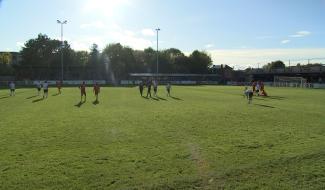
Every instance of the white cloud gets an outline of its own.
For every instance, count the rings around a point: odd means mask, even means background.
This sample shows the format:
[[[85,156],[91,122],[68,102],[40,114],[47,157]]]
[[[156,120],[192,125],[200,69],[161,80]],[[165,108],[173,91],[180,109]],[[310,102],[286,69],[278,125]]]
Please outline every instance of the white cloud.
[[[213,44],[206,44],[205,47],[207,49],[213,48],[215,45]]]
[[[111,33],[112,37],[115,41],[127,46],[129,46],[135,49],[144,49],[152,46],[154,44],[148,39],[140,37],[134,32],[126,30],[127,31],[116,31]]]
[[[150,29],[142,29],[141,33],[142,33],[143,36],[152,36],[150,37],[155,36],[155,34],[154,30]]]
[[[284,44],[290,43],[290,40],[282,40],[281,43]]]
[[[69,40],[73,49],[78,50],[83,50],[87,51],[90,49],[91,45],[95,43],[96,44],[100,47],[98,48],[103,48],[108,40],[105,36],[79,36],[79,37]]]
[[[23,42],[16,42],[16,46],[19,48],[21,48],[25,46]]]
[[[89,29],[87,28],[92,29],[101,29],[105,28],[105,24],[101,21],[97,20],[99,21],[95,21],[90,23],[81,24],[80,27],[82,29]]]
[[[95,35],[92,34],[80,36],[74,36],[69,40],[68,40],[71,44],[72,48],[76,49],[77,50],[89,50],[89,49],[93,43],[96,43],[99,47],[99,49],[103,49],[104,47],[110,43],[120,43],[123,45],[129,46],[135,49],[144,49],[153,46],[154,43],[150,40],[153,40],[142,35],[142,32],[138,30],[136,31],[126,29],[115,23],[112,24],[109,24],[110,27],[104,27],[102,32]]]
[[[325,48],[313,48],[309,49],[223,49],[213,50],[207,51],[211,54],[214,64],[226,64],[232,66],[236,66],[236,68],[246,68],[250,66],[253,67],[257,67],[258,63],[260,63],[260,66],[276,60],[281,60],[285,62],[289,60],[309,59],[321,57],[324,57],[325,53]],[[291,61],[292,65],[299,63],[297,62]]]
[[[307,31],[300,31],[296,32],[296,34],[288,36],[294,38],[299,38],[307,36],[311,34],[311,32]]]

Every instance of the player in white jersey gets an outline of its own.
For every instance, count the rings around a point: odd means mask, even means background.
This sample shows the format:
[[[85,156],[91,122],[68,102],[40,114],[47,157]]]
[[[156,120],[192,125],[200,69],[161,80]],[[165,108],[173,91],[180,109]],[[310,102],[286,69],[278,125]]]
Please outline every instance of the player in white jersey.
[[[38,92],[38,96],[40,96],[40,93],[42,86],[40,82],[41,81],[36,81],[35,84]]]
[[[9,84],[10,92],[10,96],[15,96],[15,84],[12,80]]]
[[[171,85],[169,81],[166,86],[167,96],[170,97],[171,96],[170,93],[171,89]]]
[[[45,81],[42,86],[43,86],[44,93],[43,94],[43,99],[48,97],[48,86],[49,86],[47,82],[48,81]]]
[[[260,91],[261,87],[260,82],[257,82],[256,89],[257,96],[259,96]]]
[[[245,93],[247,96],[248,100],[248,104],[251,104],[252,103],[253,95],[254,93],[252,89],[247,89]]]

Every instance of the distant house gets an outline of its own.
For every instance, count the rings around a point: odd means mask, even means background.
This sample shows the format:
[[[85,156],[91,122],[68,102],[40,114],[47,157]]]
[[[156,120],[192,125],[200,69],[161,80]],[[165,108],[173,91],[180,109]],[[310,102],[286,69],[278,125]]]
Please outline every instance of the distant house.
[[[13,65],[19,64],[19,63],[21,60],[21,56],[19,52],[0,52],[0,54],[6,53],[10,53],[11,55],[11,62],[8,64]]]

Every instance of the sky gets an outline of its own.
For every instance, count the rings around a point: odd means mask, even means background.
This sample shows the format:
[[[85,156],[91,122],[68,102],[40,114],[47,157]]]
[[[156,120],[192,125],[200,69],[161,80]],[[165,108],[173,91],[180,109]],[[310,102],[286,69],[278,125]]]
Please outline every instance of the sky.
[[[51,1],[37,0],[0,0],[0,51],[19,51],[28,39],[36,38],[39,33],[46,34],[51,38],[60,39],[60,27],[56,19],[68,21],[64,28],[64,38],[77,50],[89,50],[91,44],[96,43],[101,50],[108,44],[117,42],[135,49],[143,49],[149,47],[156,48],[156,28],[161,28],[159,35],[159,49],[177,48],[188,54],[197,49],[207,51],[213,59],[214,64],[227,64],[236,68],[241,69],[249,66],[253,67],[277,60],[282,60],[293,65],[299,62],[306,63],[308,59],[321,58],[310,61],[325,63],[325,0],[202,0],[198,1],[190,0],[55,0]]]

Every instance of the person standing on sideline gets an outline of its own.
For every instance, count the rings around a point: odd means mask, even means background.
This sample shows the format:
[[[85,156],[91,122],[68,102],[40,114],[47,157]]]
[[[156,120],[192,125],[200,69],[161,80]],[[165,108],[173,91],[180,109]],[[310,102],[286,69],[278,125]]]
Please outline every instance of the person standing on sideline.
[[[144,85],[142,80],[139,84],[139,87],[140,95],[143,96]]]
[[[43,86],[43,91],[44,91],[43,95],[43,99],[47,98],[48,96],[48,86],[49,86],[47,81],[45,81],[42,86]]]
[[[157,80],[154,80],[153,83],[154,92],[154,96],[157,97],[157,94],[158,84]]]
[[[86,102],[86,86],[84,81],[81,85],[80,87],[79,85],[79,88],[81,92],[81,101],[79,102],[82,102],[83,96],[85,97],[84,102]]]
[[[153,81],[149,80],[147,82],[147,97],[146,95],[147,99],[149,95],[151,99],[151,92],[152,82]]]
[[[12,80],[9,84],[10,92],[10,96],[15,96],[15,84]]]
[[[58,94],[61,94],[62,82],[61,81],[57,81],[56,84],[58,90]]]
[[[93,91],[95,95],[96,98],[95,102],[98,103],[98,96],[100,92],[100,87],[97,81],[94,86]]]
[[[38,95],[39,96],[40,96],[41,90],[41,86],[42,88],[40,81],[36,81],[35,84],[37,89]]]
[[[170,97],[171,96],[170,93],[171,89],[171,85],[169,81],[166,86],[167,96]]]

